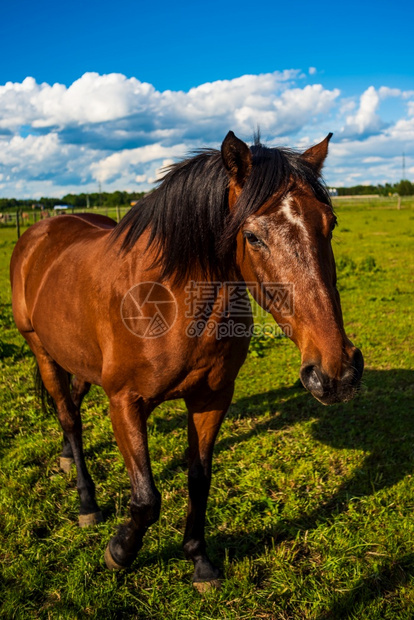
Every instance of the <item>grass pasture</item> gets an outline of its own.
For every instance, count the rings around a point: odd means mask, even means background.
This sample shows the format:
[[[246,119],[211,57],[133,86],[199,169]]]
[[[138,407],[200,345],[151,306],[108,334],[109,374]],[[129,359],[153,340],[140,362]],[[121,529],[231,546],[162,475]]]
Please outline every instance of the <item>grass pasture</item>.
[[[233,402],[216,445],[206,531],[211,558],[221,567],[225,578],[221,589],[201,596],[191,588],[192,566],[184,560],[181,550],[186,504],[186,415],[182,401],[164,403],[151,415],[149,437],[155,479],[163,499],[161,520],[148,531],[144,546],[132,568],[118,575],[104,568],[103,555],[108,539],[127,514],[130,485],[111,431],[106,397],[95,387],[86,398],[83,410],[86,455],[106,521],[91,530],[77,527],[78,500],[73,469],[68,476],[57,469],[62,437],[55,418],[43,415],[33,393],[31,354],[13,325],[8,282],[8,262],[16,236],[13,229],[0,229],[0,618],[26,618],[247,619],[414,619],[414,379],[412,343],[414,200],[404,199],[401,211],[388,201],[338,201],[336,210],[340,224],[333,237],[346,330],[363,352],[366,366],[361,394],[349,404],[324,407],[303,390],[298,381],[299,353],[288,339],[256,339],[240,373]]]

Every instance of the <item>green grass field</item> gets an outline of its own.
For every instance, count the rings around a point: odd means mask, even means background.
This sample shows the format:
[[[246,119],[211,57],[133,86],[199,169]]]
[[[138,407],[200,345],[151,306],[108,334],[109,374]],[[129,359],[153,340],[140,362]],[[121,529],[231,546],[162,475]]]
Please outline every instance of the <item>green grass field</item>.
[[[33,362],[30,352],[14,326],[10,306],[8,263],[15,239],[14,229],[0,229],[0,318],[2,326],[0,345],[0,618],[253,619],[414,619],[414,465],[413,348],[410,339],[414,287],[413,279],[414,201],[404,200],[400,211],[388,201],[337,202],[339,226],[333,238],[347,334],[363,350],[366,366],[361,394],[349,404],[324,407],[311,397],[298,383],[299,353],[288,339],[256,340],[238,378],[234,400],[217,441],[206,531],[211,558],[221,567],[225,578],[221,589],[201,597],[191,586],[192,565],[184,560],[181,549],[186,505],[186,414],[182,401],[163,403],[150,419],[149,439],[155,478],[163,499],[161,520],[151,528],[136,562],[127,572],[111,573],[104,566],[103,556],[107,541],[127,513],[129,490],[127,475],[112,434],[105,395],[99,388],[92,389],[83,406],[86,455],[106,522],[88,530],[77,527],[78,500],[74,470],[67,476],[57,469],[62,437],[54,416],[44,416],[35,398],[32,376]]]

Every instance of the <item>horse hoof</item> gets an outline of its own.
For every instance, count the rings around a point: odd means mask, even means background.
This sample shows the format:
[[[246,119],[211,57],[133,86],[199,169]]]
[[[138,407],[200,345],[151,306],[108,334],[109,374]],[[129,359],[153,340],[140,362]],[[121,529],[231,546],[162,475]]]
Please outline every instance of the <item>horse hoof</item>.
[[[61,455],[59,463],[60,467],[60,468],[64,473],[68,474],[70,471],[71,467],[74,463],[75,462],[73,458],[71,457],[62,457]]]
[[[218,579],[214,579],[210,581],[207,581],[193,582],[193,586],[200,594],[204,594],[208,591],[215,589],[220,589],[221,585],[221,581]]]
[[[95,525],[103,521],[103,517],[101,511],[96,512],[88,514],[79,515],[78,519],[80,528],[81,527],[86,527]]]
[[[116,563],[112,556],[111,551],[110,553],[109,542],[108,544],[105,551],[104,556],[105,563],[108,569],[113,570],[123,570],[127,567],[125,567]]]

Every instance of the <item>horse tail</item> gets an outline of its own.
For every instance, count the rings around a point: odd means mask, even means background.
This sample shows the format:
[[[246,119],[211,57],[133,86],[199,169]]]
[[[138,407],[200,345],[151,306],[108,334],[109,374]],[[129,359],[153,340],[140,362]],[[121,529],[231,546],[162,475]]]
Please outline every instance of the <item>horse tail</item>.
[[[57,414],[57,408],[56,403],[45,387],[37,360],[36,359],[34,375],[35,383],[35,392],[38,399],[41,405],[42,410],[44,414],[51,414],[49,413]],[[71,378],[71,374],[61,369],[61,372],[65,374],[65,379],[67,379],[68,386],[70,386]]]
[[[35,385],[35,392],[38,399],[41,405],[41,409],[45,415],[52,413],[56,414],[57,412],[56,403],[47,390],[43,382],[41,375],[39,366],[36,359],[34,375]]]

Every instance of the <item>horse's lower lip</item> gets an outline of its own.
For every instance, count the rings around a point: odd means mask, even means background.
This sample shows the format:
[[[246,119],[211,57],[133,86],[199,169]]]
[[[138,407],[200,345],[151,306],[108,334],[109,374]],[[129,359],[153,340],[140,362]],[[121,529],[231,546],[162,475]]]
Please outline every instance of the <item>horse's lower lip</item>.
[[[326,406],[348,402],[354,398],[358,390],[359,386],[355,386],[345,391],[341,391],[322,395],[317,395],[311,392],[312,396],[321,403]]]
[[[342,401],[335,395],[326,397],[324,396],[321,397],[314,394],[311,395],[322,404],[326,406],[332,405],[334,404],[338,404],[344,401]]]

